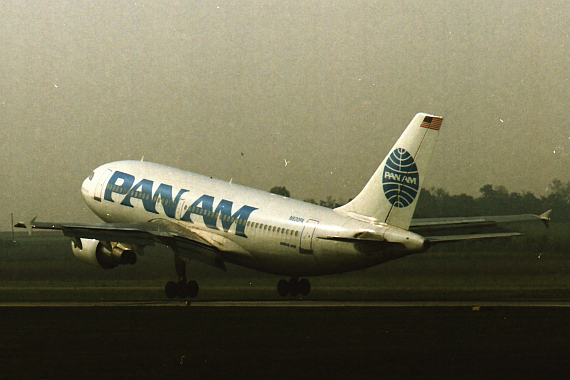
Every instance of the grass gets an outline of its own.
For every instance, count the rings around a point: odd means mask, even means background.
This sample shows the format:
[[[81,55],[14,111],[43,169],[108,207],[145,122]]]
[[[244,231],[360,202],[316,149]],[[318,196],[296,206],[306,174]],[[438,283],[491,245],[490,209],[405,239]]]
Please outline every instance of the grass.
[[[367,270],[337,275],[311,278],[312,290],[309,299],[416,300],[448,300],[452,299],[475,300],[541,300],[570,300],[570,257],[564,253],[526,251],[504,252],[493,250],[486,251],[454,252],[446,248],[389,262]],[[16,245],[4,244],[0,246],[0,301],[164,300],[163,288],[166,281],[176,279],[172,253],[165,247],[147,247],[147,253],[133,266],[120,266],[111,270],[103,270],[82,263],[72,255],[69,240],[57,234],[47,233],[28,237],[24,235],[18,237]],[[228,264],[228,273],[193,261],[188,267],[188,277],[198,281],[201,289],[199,299],[278,299],[275,289],[279,277]]]

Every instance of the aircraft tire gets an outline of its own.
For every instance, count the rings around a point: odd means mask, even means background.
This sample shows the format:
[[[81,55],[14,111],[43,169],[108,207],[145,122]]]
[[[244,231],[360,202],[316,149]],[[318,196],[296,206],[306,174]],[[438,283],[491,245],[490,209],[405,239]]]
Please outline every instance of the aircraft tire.
[[[178,281],[180,282],[176,283],[176,295],[180,298],[186,298],[188,295],[188,288],[186,282],[182,281]]]
[[[309,280],[305,278],[304,278],[299,281],[299,293],[304,296],[308,295],[309,294],[311,289],[311,285]]]
[[[125,265],[129,264],[132,265],[136,264],[137,260],[137,256],[135,252],[131,250],[124,250],[122,254],[121,255],[121,263]]]
[[[198,283],[197,282],[192,280],[188,282],[186,287],[187,289],[187,293],[189,297],[194,298],[198,295],[199,289]]]
[[[177,286],[175,282],[171,281],[170,281],[166,283],[165,290],[166,296],[171,299],[176,297],[177,292],[176,290]]]
[[[286,280],[282,279],[280,280],[279,281],[277,287],[278,294],[283,297],[287,296],[288,292],[288,283]]]
[[[299,294],[299,283],[297,278],[291,278],[288,284],[288,291],[290,295],[295,297],[296,296]]]

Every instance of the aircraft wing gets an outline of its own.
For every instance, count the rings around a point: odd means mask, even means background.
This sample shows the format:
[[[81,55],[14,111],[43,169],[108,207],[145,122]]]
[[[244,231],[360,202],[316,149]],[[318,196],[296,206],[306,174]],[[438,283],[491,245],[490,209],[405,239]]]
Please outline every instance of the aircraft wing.
[[[157,243],[166,245],[187,257],[225,270],[225,266],[219,249],[191,229],[181,227],[174,223],[159,219],[150,222],[137,224],[132,223],[122,224],[91,224],[35,222],[35,219],[27,223],[21,222],[17,223],[15,227],[28,229],[29,234],[34,229],[40,229],[61,230],[64,236],[70,237],[77,246],[81,247],[81,238],[99,240],[103,242],[118,242],[138,246],[153,246]]]
[[[495,227],[502,223],[523,222],[541,220],[547,227],[550,220],[549,215],[552,210],[550,210],[540,215],[528,214],[497,216],[460,217],[438,218],[412,219],[409,230],[418,233],[431,230],[473,227],[479,228],[486,227]]]

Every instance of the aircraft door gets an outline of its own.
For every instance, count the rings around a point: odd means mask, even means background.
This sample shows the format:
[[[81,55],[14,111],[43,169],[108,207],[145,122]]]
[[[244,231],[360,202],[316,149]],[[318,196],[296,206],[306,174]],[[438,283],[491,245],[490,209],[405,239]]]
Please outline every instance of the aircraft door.
[[[100,178],[94,192],[94,200],[101,202],[103,195],[105,185],[110,177],[113,171],[112,169],[107,169]]]
[[[320,221],[310,219],[304,227],[301,233],[299,251],[303,254],[313,254],[313,249],[312,245],[314,232],[319,222]]]
[[[175,219],[177,220],[181,220],[188,210],[190,206],[189,202],[186,199],[186,194],[183,194],[179,200],[177,206],[175,215]]]

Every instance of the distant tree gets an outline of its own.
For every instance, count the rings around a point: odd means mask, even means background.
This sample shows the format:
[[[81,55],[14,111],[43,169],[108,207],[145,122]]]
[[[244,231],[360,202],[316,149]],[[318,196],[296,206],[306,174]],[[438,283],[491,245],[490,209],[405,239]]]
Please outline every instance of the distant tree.
[[[549,195],[541,197],[542,204],[544,209],[552,209],[553,213],[552,217],[558,220],[570,221],[570,182],[564,183],[558,179],[554,179],[549,186]]]
[[[566,183],[567,184],[562,183],[559,179],[554,179],[549,186],[550,192],[547,198],[553,201],[561,203],[570,203],[570,182]]]
[[[344,203],[341,201],[336,201],[333,197],[329,195],[326,200],[321,200],[319,203],[319,205],[324,207],[331,208],[336,208],[342,206]]]
[[[275,186],[270,189],[270,193],[281,195],[286,197],[290,197],[290,193],[286,188],[285,186]]]
[[[315,204],[319,204],[318,203],[314,198],[306,198],[308,199],[304,199],[304,202]]]
[[[430,189],[422,189],[414,216],[416,218],[442,217],[463,216],[467,216],[472,215],[475,210],[473,197],[463,194],[451,196],[445,189],[431,187]]]
[[[511,202],[509,202],[509,193],[504,186],[499,186],[495,187],[490,184],[486,184],[479,190],[482,195],[481,197],[477,199],[477,205],[481,213],[480,215],[488,215],[507,214],[511,212]]]

